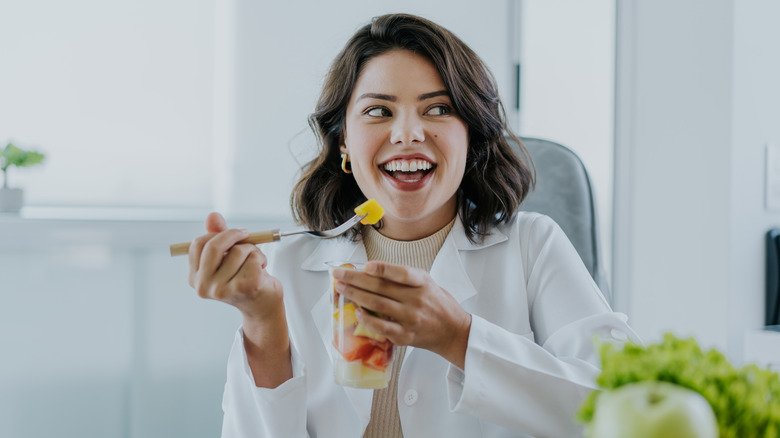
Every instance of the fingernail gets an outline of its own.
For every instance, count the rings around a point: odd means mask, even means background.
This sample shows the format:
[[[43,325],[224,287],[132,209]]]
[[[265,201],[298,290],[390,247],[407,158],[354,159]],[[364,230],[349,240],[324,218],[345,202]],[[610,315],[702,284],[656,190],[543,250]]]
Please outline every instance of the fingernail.
[[[344,278],[345,273],[343,272],[346,270],[342,269],[334,269],[332,274],[334,279],[340,279]]]
[[[345,288],[345,283],[338,281],[336,281],[334,285],[335,290],[339,292],[343,292]]]

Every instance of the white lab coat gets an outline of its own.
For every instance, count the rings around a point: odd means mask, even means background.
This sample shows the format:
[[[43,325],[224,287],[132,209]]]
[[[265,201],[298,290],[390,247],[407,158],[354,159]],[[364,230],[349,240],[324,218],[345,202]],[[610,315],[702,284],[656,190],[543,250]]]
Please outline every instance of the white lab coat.
[[[398,407],[404,437],[579,437],[582,428],[573,417],[587,394],[596,387],[594,381],[598,373],[596,339],[616,343],[628,339],[640,341],[626,323],[626,316],[612,311],[562,230],[549,217],[533,213],[519,213],[513,222],[499,226],[480,244],[468,241],[461,221],[457,219],[429,271],[435,282],[449,292],[472,317],[464,372],[429,350],[407,347],[398,382]],[[281,241],[269,261],[269,269],[283,284],[292,350],[293,377],[275,389],[255,387],[243,346],[242,331],[238,331],[230,354],[223,403],[223,438],[253,437],[361,437],[369,421],[373,390],[342,387],[334,383],[330,343],[330,282],[325,262],[347,260],[360,263],[367,259],[363,244],[345,239],[321,240],[302,236]]]

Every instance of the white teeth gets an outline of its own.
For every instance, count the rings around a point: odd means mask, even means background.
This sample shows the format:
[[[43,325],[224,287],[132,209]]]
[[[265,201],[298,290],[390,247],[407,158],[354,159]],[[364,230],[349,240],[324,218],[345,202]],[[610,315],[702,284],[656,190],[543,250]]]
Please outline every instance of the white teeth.
[[[420,170],[427,170],[432,168],[433,164],[425,160],[417,159],[419,160],[394,160],[387,163],[383,166],[385,170],[393,172],[396,171],[410,172],[414,172]]]

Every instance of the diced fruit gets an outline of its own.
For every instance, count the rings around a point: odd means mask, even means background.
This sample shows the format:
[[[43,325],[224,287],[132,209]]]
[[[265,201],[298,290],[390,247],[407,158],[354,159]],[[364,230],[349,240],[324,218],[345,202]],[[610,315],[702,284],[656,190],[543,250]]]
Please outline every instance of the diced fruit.
[[[376,224],[382,217],[384,213],[384,208],[373,198],[368,200],[354,209],[355,213],[358,215],[366,215],[361,221],[362,224],[367,225]]]
[[[334,311],[333,316],[334,320],[343,325],[345,328],[354,326],[358,324],[356,313],[356,307],[353,303],[349,302],[344,305],[341,313],[338,308]],[[340,318],[342,317],[342,311],[343,313],[343,323]]]
[[[369,367],[378,370],[383,371],[386,369],[391,357],[391,351],[384,351],[376,347],[371,353],[369,357],[362,362]]]
[[[370,339],[363,337],[358,337],[348,333],[343,333],[343,340],[334,336],[334,343],[337,349],[346,360],[350,361],[367,358],[375,348]]]
[[[387,351],[392,349],[393,345],[389,340],[385,340],[381,342],[376,342],[375,345],[380,349],[384,351]]]
[[[361,360],[365,364],[375,369],[384,369],[389,361],[393,351],[392,344],[389,340],[379,341],[373,340],[369,338],[348,333],[343,333],[343,341],[341,341],[338,335],[334,333],[334,345],[341,354],[344,359],[348,361]]]
[[[374,340],[379,342],[383,342],[387,339],[386,337],[374,332],[367,328],[361,323],[357,323],[357,325],[355,328],[354,335],[359,336],[363,336]]]

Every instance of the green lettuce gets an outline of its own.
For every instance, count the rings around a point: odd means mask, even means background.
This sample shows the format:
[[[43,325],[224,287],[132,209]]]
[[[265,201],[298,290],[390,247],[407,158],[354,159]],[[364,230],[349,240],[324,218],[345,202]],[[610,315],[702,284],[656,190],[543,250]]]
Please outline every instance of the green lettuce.
[[[751,364],[738,368],[733,366],[723,354],[714,349],[703,351],[694,338],[682,339],[667,332],[660,343],[643,346],[629,343],[620,348],[610,344],[601,344],[600,349],[602,371],[596,382],[604,390],[610,390],[632,382],[647,381],[663,381],[673,383],[699,392],[710,404],[717,418],[720,438],[742,438],[747,437],[780,438],[780,376],[776,373]],[[591,422],[595,413],[596,402],[601,392],[593,391],[578,411],[578,419],[587,425]]]

